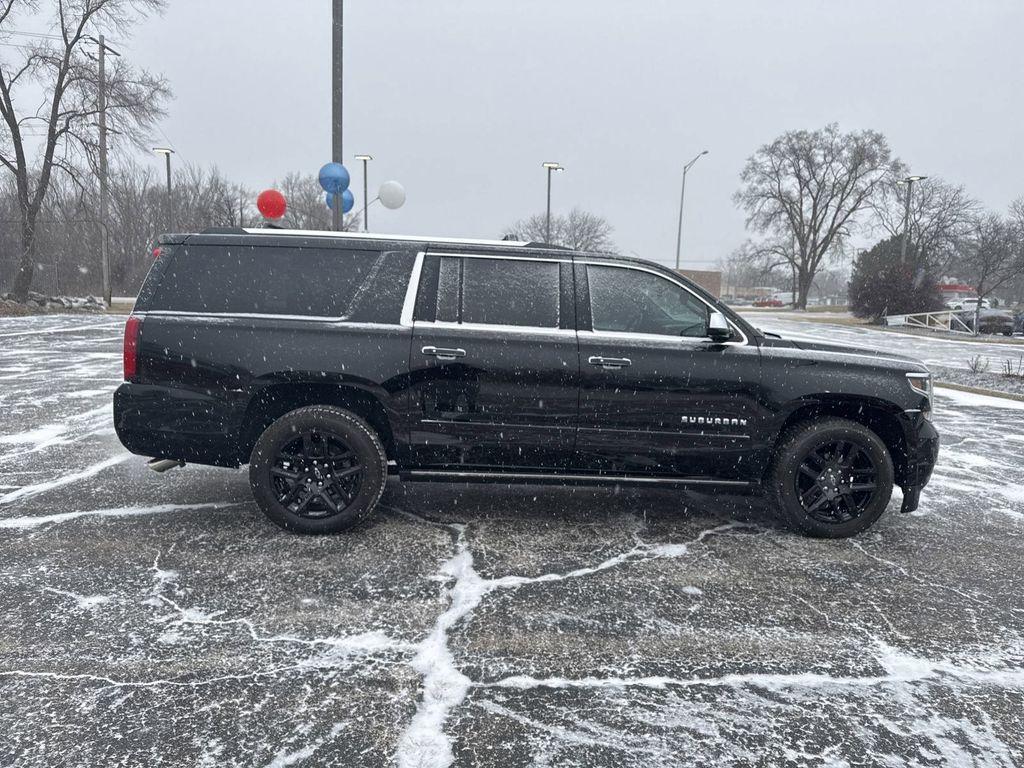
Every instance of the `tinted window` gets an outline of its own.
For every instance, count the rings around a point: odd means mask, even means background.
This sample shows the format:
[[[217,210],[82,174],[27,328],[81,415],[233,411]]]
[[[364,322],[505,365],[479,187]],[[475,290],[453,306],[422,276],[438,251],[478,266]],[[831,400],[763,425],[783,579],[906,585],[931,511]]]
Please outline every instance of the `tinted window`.
[[[354,308],[365,305],[379,276],[395,271],[380,264],[384,254],[372,251],[242,246],[191,246],[177,253],[164,274],[157,289],[152,308],[190,312],[299,315],[336,318],[349,316]]]
[[[588,272],[593,330],[695,337],[705,337],[707,332],[708,308],[706,304],[675,283],[655,274],[638,270],[614,267],[588,266]]]
[[[467,258],[463,260],[462,303],[461,322],[551,328],[559,327],[559,267],[558,263],[527,260]]]

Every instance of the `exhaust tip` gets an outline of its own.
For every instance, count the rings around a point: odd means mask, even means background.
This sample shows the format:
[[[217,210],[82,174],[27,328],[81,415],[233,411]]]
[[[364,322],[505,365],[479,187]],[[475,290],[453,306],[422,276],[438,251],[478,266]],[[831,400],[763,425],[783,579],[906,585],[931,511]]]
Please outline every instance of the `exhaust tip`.
[[[147,464],[148,468],[158,473],[163,473],[176,468],[185,466],[185,462],[179,460],[163,459],[155,458],[150,460]]]

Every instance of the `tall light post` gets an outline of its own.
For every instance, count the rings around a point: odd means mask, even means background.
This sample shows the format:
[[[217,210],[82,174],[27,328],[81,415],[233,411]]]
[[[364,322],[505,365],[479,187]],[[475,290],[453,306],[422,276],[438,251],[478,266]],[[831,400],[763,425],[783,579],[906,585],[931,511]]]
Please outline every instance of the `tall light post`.
[[[685,198],[686,180],[688,172],[701,157],[708,154],[708,150],[704,150],[684,166],[683,172],[679,214],[675,268],[678,272],[681,262],[681,250],[683,227],[683,214]]]
[[[153,150],[156,154],[164,156],[166,167],[167,210],[167,227],[168,233],[173,227],[174,213],[172,185],[171,156],[175,153],[173,149],[166,147],[154,147]]]
[[[907,190],[905,204],[905,213],[903,225],[903,231],[901,251],[901,264],[905,265],[908,247],[911,202],[914,183],[928,179],[927,177],[918,175],[912,175],[897,182],[898,185],[907,185]]]
[[[343,34],[344,0],[332,0],[333,5],[332,44],[333,51],[332,74],[332,161],[340,164],[344,163],[343,142]],[[333,216],[333,227],[335,231],[341,231],[343,224],[343,213],[340,201],[336,200],[332,208]]]
[[[364,209],[363,214],[364,232],[368,232],[368,206],[369,202],[368,197],[368,162],[374,160],[371,155],[365,154],[363,155],[356,155],[355,160],[363,162],[364,200]]]
[[[546,220],[546,235],[545,242],[550,245],[551,237],[551,206],[552,172],[562,172],[566,169],[556,162],[546,162],[541,165],[547,169],[547,197]]]

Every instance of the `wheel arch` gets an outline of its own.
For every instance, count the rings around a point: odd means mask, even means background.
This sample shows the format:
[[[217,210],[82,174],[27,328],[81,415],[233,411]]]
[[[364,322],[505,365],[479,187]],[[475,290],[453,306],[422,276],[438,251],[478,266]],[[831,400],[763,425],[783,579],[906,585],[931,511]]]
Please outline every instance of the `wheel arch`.
[[[366,385],[353,382],[333,383],[302,381],[278,381],[264,386],[251,397],[241,421],[238,432],[238,454],[240,463],[247,463],[255,443],[264,430],[275,421],[291,411],[307,406],[320,405],[339,407],[351,412],[363,419],[376,431],[385,447],[387,458],[393,461],[397,456],[397,447],[391,417],[380,396]]]
[[[895,484],[902,486],[907,476],[908,464],[908,450],[906,433],[901,420],[902,410],[894,404],[886,401],[865,397],[854,397],[842,395],[823,394],[792,403],[779,429],[772,447],[773,453],[787,434],[796,426],[823,418],[836,417],[856,422],[868,428],[880,438],[888,450],[893,463]],[[765,480],[769,470],[765,470]]]

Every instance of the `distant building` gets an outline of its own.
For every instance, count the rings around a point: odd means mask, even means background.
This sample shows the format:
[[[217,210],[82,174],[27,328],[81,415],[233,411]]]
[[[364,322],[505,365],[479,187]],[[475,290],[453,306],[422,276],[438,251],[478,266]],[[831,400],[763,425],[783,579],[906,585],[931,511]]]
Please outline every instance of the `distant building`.
[[[698,270],[680,269],[679,273],[703,288],[717,298],[721,296],[722,286],[722,272],[713,270]]]
[[[944,302],[968,298],[974,298],[976,294],[975,290],[970,286],[960,283],[949,282],[940,284],[939,283],[938,288],[942,296]]]

